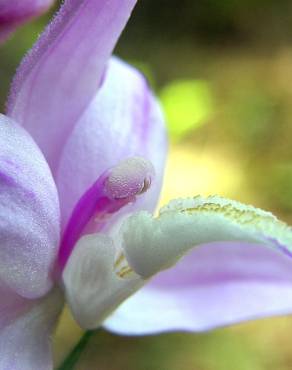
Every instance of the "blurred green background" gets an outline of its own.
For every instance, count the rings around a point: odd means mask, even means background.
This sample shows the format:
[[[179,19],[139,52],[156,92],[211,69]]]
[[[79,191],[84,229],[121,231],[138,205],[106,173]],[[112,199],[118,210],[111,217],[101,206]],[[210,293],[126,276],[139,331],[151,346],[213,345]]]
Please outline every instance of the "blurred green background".
[[[142,70],[148,78],[164,106],[170,135],[170,151],[161,203],[178,196],[217,193],[270,210],[286,221],[292,223],[292,153],[290,139],[292,132],[292,3],[288,0],[150,0],[140,1],[116,49],[116,53]],[[166,334],[152,337],[124,338],[101,331],[96,334],[81,359],[78,369],[91,370],[287,370],[292,368],[292,354],[290,346],[292,335],[292,318],[286,317],[261,320],[203,334]],[[4,105],[10,81],[21,58],[37,37],[53,12],[23,27],[0,50],[0,111],[4,110]],[[55,356],[57,362],[61,361],[82,332],[65,312],[55,338]]]

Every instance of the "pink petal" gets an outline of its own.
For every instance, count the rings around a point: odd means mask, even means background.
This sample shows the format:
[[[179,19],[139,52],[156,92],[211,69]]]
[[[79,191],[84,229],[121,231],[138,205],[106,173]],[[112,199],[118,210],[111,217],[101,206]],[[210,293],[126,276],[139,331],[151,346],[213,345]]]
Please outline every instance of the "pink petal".
[[[0,281],[0,292],[1,296],[0,309],[0,333],[7,324],[16,320],[22,313],[30,308],[32,301],[19,295],[2,281]]]
[[[55,289],[46,297],[39,300],[27,300],[15,295],[10,295],[9,318],[6,315],[6,322],[1,324],[0,339],[0,369],[4,370],[52,370],[51,336],[62,307],[63,299],[59,290]],[[0,310],[2,322],[3,314],[7,313],[8,309],[5,301],[1,299]],[[1,294],[3,288],[0,288]]]
[[[154,165],[155,173],[155,179],[147,193],[139,198],[132,208],[127,207],[127,210],[143,209],[153,210],[160,192],[167,148],[167,143],[163,115],[145,80],[140,73],[114,57],[110,62],[107,69],[103,85],[88,108],[76,124],[65,144],[59,166],[55,173],[56,181],[60,195],[63,224],[66,223],[75,205],[85,192],[103,172],[116,165],[121,161],[132,156],[144,157]]]
[[[105,327],[114,332],[126,334],[149,334],[167,331],[181,330],[188,331],[202,331],[225,325],[229,325],[238,322],[267,316],[288,314],[292,312],[292,258],[286,254],[257,244],[227,242],[204,245],[195,249],[180,261],[176,266],[157,275],[143,288],[123,304],[118,309],[105,323]]]
[[[33,17],[37,16],[41,14],[47,10],[53,2],[53,0],[0,0],[0,42],[5,40],[14,29],[19,25],[25,22]]]
[[[52,287],[52,269],[53,269],[59,242],[59,228],[60,218],[57,191],[48,166],[38,148],[28,134],[19,126],[4,116],[0,114],[0,279],[19,294],[29,298],[39,297],[47,292]]]
[[[22,63],[13,82],[8,107],[8,114],[27,129],[32,135],[43,152],[54,173],[64,146],[77,121],[95,95],[101,82],[106,63],[120,34],[126,23],[137,0],[66,0],[60,11]]]

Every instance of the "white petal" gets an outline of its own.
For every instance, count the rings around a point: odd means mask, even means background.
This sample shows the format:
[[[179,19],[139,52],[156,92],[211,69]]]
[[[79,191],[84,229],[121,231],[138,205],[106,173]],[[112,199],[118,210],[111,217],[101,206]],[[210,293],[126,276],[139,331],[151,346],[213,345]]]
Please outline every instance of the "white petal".
[[[132,271],[121,257],[116,257],[116,249],[111,238],[102,234],[93,234],[82,237],[75,247],[67,263],[63,273],[63,279],[67,301],[77,322],[83,327],[87,329],[92,329],[98,327],[101,322],[122,302],[144,284],[144,281]]]
[[[190,199],[173,201],[161,210],[159,217],[155,219],[147,212],[141,212],[133,215],[124,222],[122,229],[124,251],[129,264],[135,272],[143,277],[148,278],[158,272],[171,266],[194,246],[219,241],[242,241],[263,244],[290,253],[292,245],[292,232],[290,228],[270,213],[232,201],[214,196],[206,198],[198,197]]]

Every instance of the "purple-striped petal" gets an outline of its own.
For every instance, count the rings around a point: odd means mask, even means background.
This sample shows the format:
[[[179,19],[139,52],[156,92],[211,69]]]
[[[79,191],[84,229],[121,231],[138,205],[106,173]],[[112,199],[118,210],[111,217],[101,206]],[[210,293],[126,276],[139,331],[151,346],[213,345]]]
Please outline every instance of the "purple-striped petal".
[[[16,27],[32,18],[37,16],[41,14],[47,10],[53,2],[53,0],[0,0],[0,42],[5,40],[9,35]]]
[[[0,280],[4,281],[6,285],[21,295],[30,298],[38,297],[46,293],[52,286],[52,273],[58,248],[60,221],[58,197],[56,188],[48,166],[40,151],[29,135],[19,126],[4,116],[0,114]]]
[[[27,129],[31,134],[43,152],[54,174],[58,166],[60,155],[77,121],[95,95],[101,83],[106,63],[120,34],[126,23],[137,0],[66,0],[59,12],[22,63],[13,82],[8,107],[8,114]]]
[[[58,168],[55,173],[55,177],[60,197],[63,225],[67,222],[73,209],[77,202],[94,183],[101,174],[129,157],[138,156],[145,158],[153,164],[156,174],[155,179],[147,193],[138,199],[133,208],[127,209],[146,209],[152,211],[155,206],[160,192],[165,162],[167,143],[163,116],[159,106],[142,75],[131,67],[115,58],[110,60],[102,87],[75,126],[62,149],[62,155]]]
[[[105,323],[105,327],[111,331],[130,335],[134,334],[138,335],[180,330],[187,331],[202,331],[247,320],[274,315],[282,315],[292,313],[292,259],[281,251],[270,249],[259,244],[253,244],[234,242],[228,242],[205,245],[193,250],[174,267],[158,274],[143,288],[121,305],[113,315]]]

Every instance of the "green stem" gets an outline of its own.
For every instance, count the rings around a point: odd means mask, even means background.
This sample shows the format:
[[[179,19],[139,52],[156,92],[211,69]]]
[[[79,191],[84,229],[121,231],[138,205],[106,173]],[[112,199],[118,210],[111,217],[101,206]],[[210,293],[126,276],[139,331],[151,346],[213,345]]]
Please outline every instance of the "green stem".
[[[73,370],[84,350],[87,344],[91,337],[94,333],[94,331],[86,331],[80,339],[79,341],[62,363],[58,368],[57,370]]]

